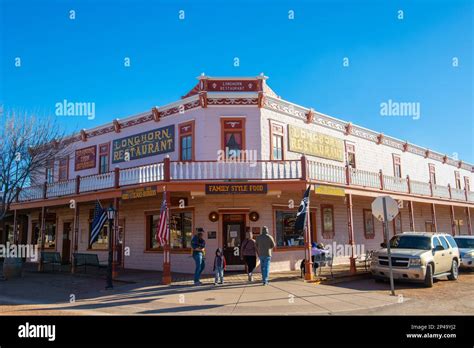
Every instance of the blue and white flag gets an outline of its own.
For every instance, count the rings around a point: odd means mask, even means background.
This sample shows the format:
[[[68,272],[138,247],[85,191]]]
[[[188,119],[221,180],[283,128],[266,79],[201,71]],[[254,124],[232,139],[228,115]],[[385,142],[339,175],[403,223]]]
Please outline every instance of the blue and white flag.
[[[309,185],[300,204],[296,217],[295,226],[295,233],[298,233],[303,230],[306,225],[307,214],[309,207],[309,197],[310,193],[311,185]]]
[[[97,199],[95,206],[92,224],[90,239],[90,245],[91,245],[96,242],[101,231],[107,219],[107,214],[105,209],[103,209],[99,201]]]

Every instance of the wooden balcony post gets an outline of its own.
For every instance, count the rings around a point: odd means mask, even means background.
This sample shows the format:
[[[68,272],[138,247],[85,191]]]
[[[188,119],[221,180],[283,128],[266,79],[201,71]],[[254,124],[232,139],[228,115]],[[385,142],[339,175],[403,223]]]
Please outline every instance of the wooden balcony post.
[[[304,181],[307,181],[307,162],[306,157],[307,156],[303,155],[301,157],[301,173],[302,177],[300,178]]]
[[[410,200],[408,203],[409,217],[410,229],[413,233],[415,230],[414,211],[413,203],[414,202]]]
[[[170,160],[169,156],[166,156],[163,162],[164,166],[163,171],[164,169],[164,180],[165,182],[169,182],[171,178],[170,171],[171,171],[170,164]]]
[[[43,199],[46,199],[47,197],[47,182],[45,181],[43,185]]]
[[[466,207],[467,224],[468,230],[468,234],[471,235],[473,234],[472,231],[471,217],[470,212],[470,208],[468,207]]]
[[[452,199],[451,185],[448,183],[448,184],[447,187],[448,185],[449,198]]]
[[[357,272],[355,259],[354,254],[354,239],[353,218],[353,213],[352,194],[347,194],[346,197],[347,216],[348,226],[348,231],[349,243],[351,246],[350,267],[350,271],[353,275]]]
[[[438,232],[438,228],[436,214],[435,205],[433,202],[431,205],[432,221],[433,227],[434,225],[435,232]]]
[[[467,188],[465,184],[464,192],[465,190],[465,197],[466,201],[469,201],[469,193]]]
[[[452,234],[454,237],[456,229],[455,228],[455,218],[454,207],[452,204],[450,207],[450,214],[451,226]]]
[[[431,195],[433,197],[434,194],[433,185],[432,181],[430,179],[429,183]]]
[[[80,175],[76,175],[76,184],[75,193],[78,195],[80,192]]]
[[[114,188],[119,188],[120,184],[120,169],[119,167],[115,167],[114,170]]]
[[[16,189],[16,193],[15,202],[18,203],[19,201],[19,197],[21,189],[18,187]]]
[[[77,202],[76,203],[74,209],[73,231],[72,241],[73,241],[72,255],[71,266],[71,273],[75,273],[76,269],[76,264],[74,254],[78,253],[78,245],[79,225],[79,206]],[[79,187],[79,185],[76,186]]]
[[[383,190],[384,190],[384,185],[383,172],[381,168],[379,171],[380,185],[380,189]]]
[[[412,191],[411,188],[411,184],[409,175],[406,176],[407,182],[408,192],[410,195]]]
[[[350,165],[346,164],[345,168],[346,176],[346,183],[348,186],[351,185],[351,176],[350,169],[351,169]]]

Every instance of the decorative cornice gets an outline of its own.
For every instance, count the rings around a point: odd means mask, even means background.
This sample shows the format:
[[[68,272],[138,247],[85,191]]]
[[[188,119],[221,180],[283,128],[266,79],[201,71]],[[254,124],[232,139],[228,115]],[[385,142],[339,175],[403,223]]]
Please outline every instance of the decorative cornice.
[[[211,106],[234,105],[258,105],[258,98],[207,98],[207,105]]]

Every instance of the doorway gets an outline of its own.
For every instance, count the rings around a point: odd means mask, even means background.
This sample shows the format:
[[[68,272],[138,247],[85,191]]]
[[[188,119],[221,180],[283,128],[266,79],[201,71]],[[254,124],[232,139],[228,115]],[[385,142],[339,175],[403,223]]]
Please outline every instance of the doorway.
[[[223,214],[223,252],[226,259],[227,265],[234,266],[244,265],[244,261],[240,258],[240,247],[242,242],[245,238],[245,214]]]
[[[63,230],[62,251],[62,264],[69,264],[70,262],[71,243],[72,227],[72,223],[70,222],[64,222],[63,225]]]

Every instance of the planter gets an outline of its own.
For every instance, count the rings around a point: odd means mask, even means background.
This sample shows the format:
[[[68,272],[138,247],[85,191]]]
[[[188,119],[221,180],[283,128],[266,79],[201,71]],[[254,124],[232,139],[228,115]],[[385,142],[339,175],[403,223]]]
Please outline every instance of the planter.
[[[8,257],[10,258],[5,258],[3,264],[3,274],[4,278],[8,280],[9,279],[20,277],[22,276],[23,264],[22,258],[12,257]]]

